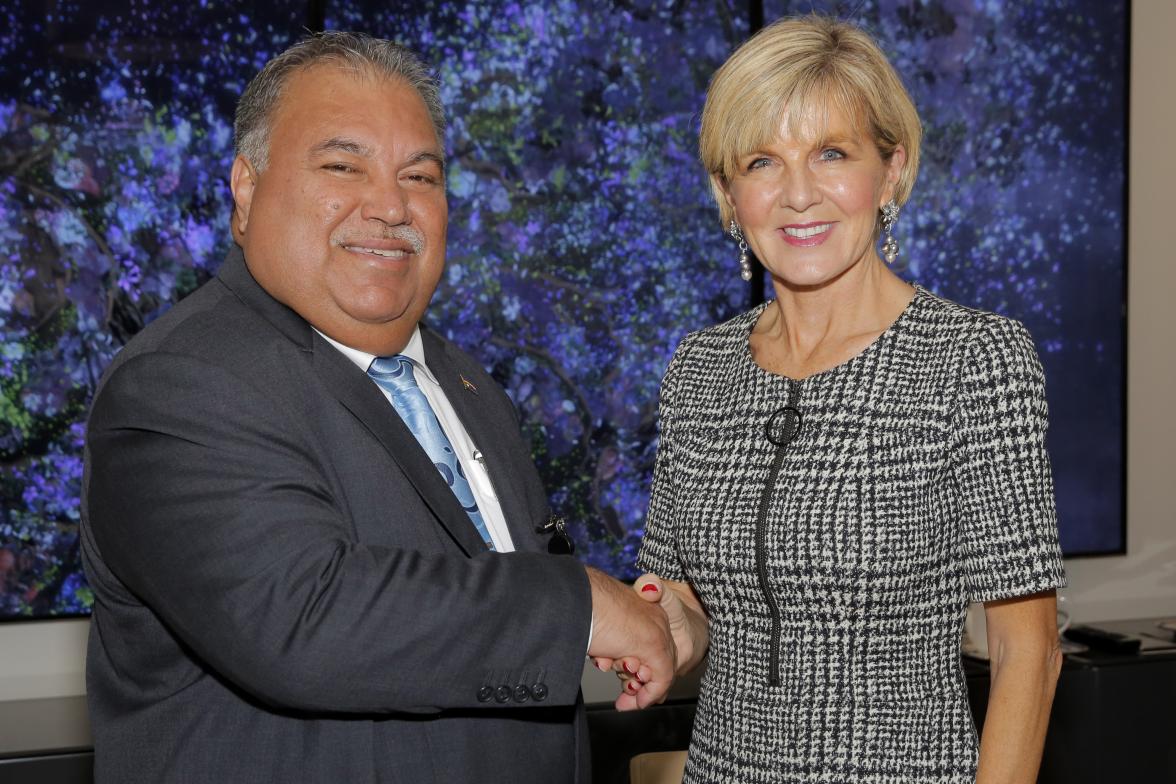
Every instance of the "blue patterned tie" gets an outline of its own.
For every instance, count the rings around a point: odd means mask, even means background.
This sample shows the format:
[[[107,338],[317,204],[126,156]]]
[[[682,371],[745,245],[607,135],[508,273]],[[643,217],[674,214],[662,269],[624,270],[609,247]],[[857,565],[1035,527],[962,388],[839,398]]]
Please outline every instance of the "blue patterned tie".
[[[453,448],[415,377],[412,360],[402,355],[387,357],[375,357],[367,374],[382,388],[390,393],[393,406],[434,464],[468,515],[490,550],[495,549],[471,488]]]

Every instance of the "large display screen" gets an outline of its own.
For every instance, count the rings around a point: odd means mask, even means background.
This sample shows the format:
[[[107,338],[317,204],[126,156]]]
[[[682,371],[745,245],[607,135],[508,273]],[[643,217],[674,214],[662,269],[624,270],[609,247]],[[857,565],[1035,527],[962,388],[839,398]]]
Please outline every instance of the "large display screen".
[[[570,520],[581,558],[622,577],[633,576],[656,444],[657,387],[681,335],[743,311],[756,293],[739,279],[736,250],[722,232],[696,154],[698,116],[709,77],[758,20],[817,10],[850,17],[876,33],[914,95],[927,129],[923,171],[897,229],[909,278],[953,299],[1022,319],[1035,337],[1047,371],[1061,531],[1067,555],[1123,549],[1123,297],[1127,20],[1124,2],[785,2],[734,1],[517,3],[498,0],[432,4],[428,10],[354,1],[249,4],[211,1],[193,3],[14,4],[0,16],[0,619],[85,614],[93,602],[78,563],[78,527],[85,412],[102,371],[126,340],[214,273],[227,248],[232,110],[242,87],[268,58],[300,37],[307,26],[362,30],[410,44],[437,68],[449,117],[449,266],[426,320],[479,358],[514,399],[554,506]]]

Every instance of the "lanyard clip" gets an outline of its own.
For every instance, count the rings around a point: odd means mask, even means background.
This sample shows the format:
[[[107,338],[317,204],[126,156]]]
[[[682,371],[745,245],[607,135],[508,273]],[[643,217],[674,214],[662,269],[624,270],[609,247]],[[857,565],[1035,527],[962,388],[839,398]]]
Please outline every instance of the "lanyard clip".
[[[574,551],[574,543],[567,531],[567,525],[563,517],[552,513],[544,524],[537,526],[534,531],[539,534],[551,534],[551,538],[548,543],[548,553],[555,555],[571,555]]]

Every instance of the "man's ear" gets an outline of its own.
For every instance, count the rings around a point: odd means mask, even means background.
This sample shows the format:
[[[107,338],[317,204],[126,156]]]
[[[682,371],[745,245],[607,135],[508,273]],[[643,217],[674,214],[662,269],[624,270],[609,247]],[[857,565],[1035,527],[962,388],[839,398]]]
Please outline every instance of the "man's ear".
[[[234,235],[242,235],[246,232],[253,195],[257,184],[257,172],[249,161],[242,155],[238,155],[233,161],[230,177],[230,186],[234,201],[234,207],[232,225]]]

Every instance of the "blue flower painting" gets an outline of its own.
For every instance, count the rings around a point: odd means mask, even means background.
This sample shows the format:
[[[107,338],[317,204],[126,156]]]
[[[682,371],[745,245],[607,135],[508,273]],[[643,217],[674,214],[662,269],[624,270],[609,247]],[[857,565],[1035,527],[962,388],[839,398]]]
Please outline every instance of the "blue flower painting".
[[[93,5],[16,3],[0,14],[0,619],[84,614],[93,603],[77,558],[85,412],[104,368],[129,338],[214,274],[228,247],[233,106],[245,84],[268,58],[302,36],[312,6],[326,6],[326,27],[361,30],[407,43],[436,67],[450,123],[447,140],[450,216],[448,268],[425,320],[481,360],[513,399],[555,508],[567,518],[581,559],[623,577],[633,576],[657,441],[657,393],[661,374],[682,335],[745,310],[754,293],[739,278],[737,250],[723,233],[696,152],[699,114],[710,75],[749,33],[748,4],[738,0],[508,2],[504,0],[402,4],[351,1],[247,4],[208,0],[178,4],[128,1]],[[876,34],[907,83],[926,125],[924,167],[897,229],[909,278],[958,301],[1015,316],[1029,325],[1046,366],[1053,423],[1051,437],[1064,547],[1071,553],[1122,548],[1122,348],[1126,14],[1124,2],[893,0],[835,3],[765,1],[765,19],[816,9],[853,18]]]

